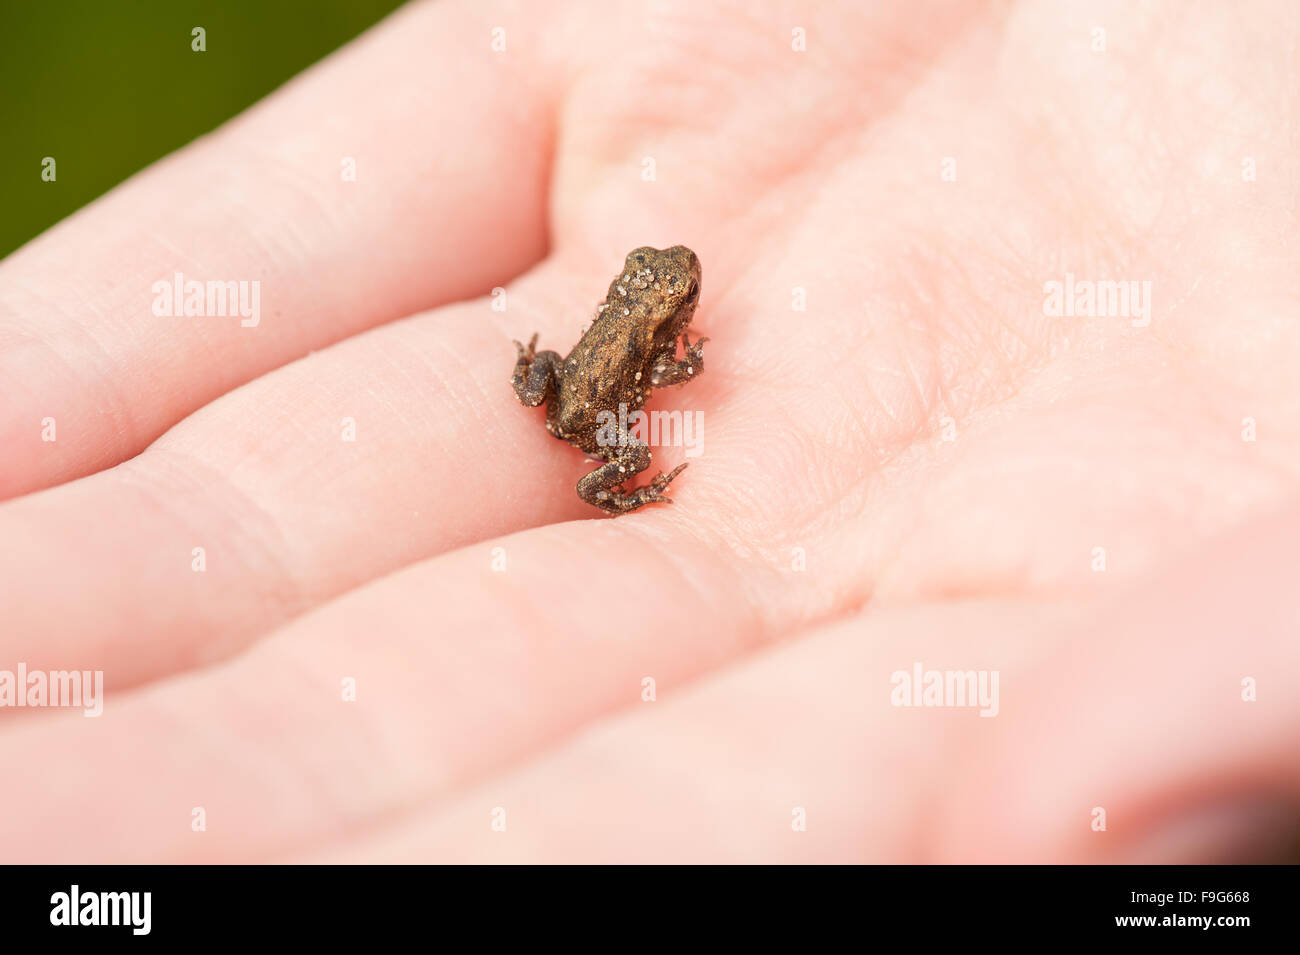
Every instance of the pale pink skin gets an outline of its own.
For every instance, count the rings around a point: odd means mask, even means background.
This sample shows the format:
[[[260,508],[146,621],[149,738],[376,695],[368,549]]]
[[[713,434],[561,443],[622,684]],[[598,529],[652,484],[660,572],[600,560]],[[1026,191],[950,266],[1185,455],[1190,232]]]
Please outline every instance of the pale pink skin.
[[[1300,536],[1300,351],[1294,6],[1027,2],[1004,7],[900,4],[740,6],[676,0],[658,6],[446,3],[409,7],[209,137],[150,168],[0,264],[0,668],[105,668],[110,687],[104,715],[0,710],[0,854],[5,861],[310,860],[1201,861],[1272,838],[1266,823],[1300,799],[1300,661],[1295,549]],[[628,249],[689,244],[705,265],[695,333],[709,335],[707,374],[657,403],[704,412],[706,452],[671,487],[676,503],[608,522],[578,500],[572,486],[589,467],[512,396],[513,338],[567,351]],[[1000,714],[890,706],[890,674],[914,665],[1000,671]],[[153,316],[150,284],[180,270],[194,277],[262,281],[262,322]],[[1153,281],[1153,320],[1045,318],[1043,284],[1064,275]],[[356,158],[358,181],[340,182],[342,157]],[[488,307],[496,285],[509,290],[505,313]],[[656,470],[681,461],[681,449],[660,449]],[[57,419],[57,442],[40,441],[42,418]],[[357,703],[338,700],[346,677],[358,681]],[[1258,702],[1240,700],[1244,677],[1258,681]],[[207,832],[190,831],[192,808],[206,809]],[[356,442],[339,440],[343,417],[357,420]],[[206,548],[207,572],[190,570],[194,546]],[[792,28],[807,30],[807,52],[791,51]]]

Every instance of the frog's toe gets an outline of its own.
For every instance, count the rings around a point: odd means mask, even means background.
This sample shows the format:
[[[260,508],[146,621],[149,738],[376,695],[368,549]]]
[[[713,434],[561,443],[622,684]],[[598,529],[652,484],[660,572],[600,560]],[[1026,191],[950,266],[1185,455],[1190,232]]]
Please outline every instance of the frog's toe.
[[[688,462],[684,462],[665,475],[662,471],[652,482],[650,486],[658,490],[665,488],[687,467]]]
[[[674,503],[673,499],[664,493],[664,488],[648,485],[636,491],[634,498],[635,504],[633,509],[648,504],[665,503],[670,504]]]
[[[538,333],[534,333],[526,347],[517,340],[513,342],[517,348],[518,360],[528,363],[532,361],[536,353],[536,347],[538,340]]]

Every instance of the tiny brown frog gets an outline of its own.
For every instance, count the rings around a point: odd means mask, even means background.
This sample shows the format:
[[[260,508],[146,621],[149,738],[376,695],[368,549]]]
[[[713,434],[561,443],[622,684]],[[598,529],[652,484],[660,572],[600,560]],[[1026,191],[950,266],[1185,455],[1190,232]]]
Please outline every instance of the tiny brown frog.
[[[581,499],[615,515],[633,511],[648,503],[672,503],[663,491],[687,467],[685,463],[633,490],[623,486],[651,465],[650,449],[627,431],[628,417],[646,403],[653,389],[682,383],[701,374],[703,337],[692,344],[685,334],[699,299],[701,268],[696,254],[687,247],[677,246],[663,250],[643,246],[629,253],[590,326],[565,359],[553,351],[536,352],[537,334],[526,347],[515,341],[519,353],[511,382],[521,403],[532,408],[546,402],[546,426],[552,434],[605,463],[579,480],[576,491]],[[684,360],[676,360],[678,338],[684,348]]]

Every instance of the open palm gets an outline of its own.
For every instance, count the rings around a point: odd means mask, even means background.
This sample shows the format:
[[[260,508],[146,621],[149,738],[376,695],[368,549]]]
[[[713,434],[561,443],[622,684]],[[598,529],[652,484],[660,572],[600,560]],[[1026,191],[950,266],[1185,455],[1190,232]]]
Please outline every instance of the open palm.
[[[1276,845],[1298,800],[1300,715],[1292,550],[1300,450],[1294,158],[1300,117],[1288,88],[1298,19],[1293,9],[1106,5],[749,4],[659,3],[410,6],[227,127],[156,165],[0,265],[0,495],[0,667],[104,669],[110,696],[98,721],[67,712],[0,713],[0,765],[42,767],[0,795],[0,844],[13,860],[993,860],[1194,859]],[[692,331],[709,336],[707,375],[654,401],[701,415],[703,452],[671,487],[676,504],[605,520],[573,493],[588,465],[512,395],[513,338],[567,351],[629,248],[678,244],[700,254],[704,290]],[[999,672],[999,712],[894,706],[891,675],[915,667]],[[154,315],[152,284],[175,275],[261,284],[261,319]],[[1044,289],[1070,280],[1150,283],[1150,314],[1051,315]],[[652,475],[683,460],[670,446],[656,449]],[[1259,702],[1242,703],[1242,679],[1259,680]]]

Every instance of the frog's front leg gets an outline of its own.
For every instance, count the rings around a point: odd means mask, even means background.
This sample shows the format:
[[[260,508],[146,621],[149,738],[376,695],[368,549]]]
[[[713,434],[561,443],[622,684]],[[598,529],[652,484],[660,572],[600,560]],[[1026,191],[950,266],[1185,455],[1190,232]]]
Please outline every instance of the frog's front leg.
[[[692,344],[684,331],[681,339],[686,357],[681,361],[675,360],[676,343],[674,341],[672,349],[659,356],[650,369],[650,387],[664,387],[679,384],[698,376],[703,370],[702,345],[709,340],[703,337]]]
[[[534,334],[526,348],[517,341],[513,342],[518,350],[517,362],[512,377],[512,384],[519,401],[527,407],[535,407],[543,403],[550,395],[558,394],[559,373],[562,366],[562,358],[554,351],[535,352],[538,335]]]
[[[684,462],[666,475],[661,473],[648,484],[628,492],[616,489],[650,466],[651,456],[649,448],[629,435],[622,434],[623,443],[608,452],[607,463],[583,477],[577,485],[577,492],[583,500],[613,514],[627,513],[649,503],[672,503],[672,499],[663,494],[669,483],[688,466]]]

